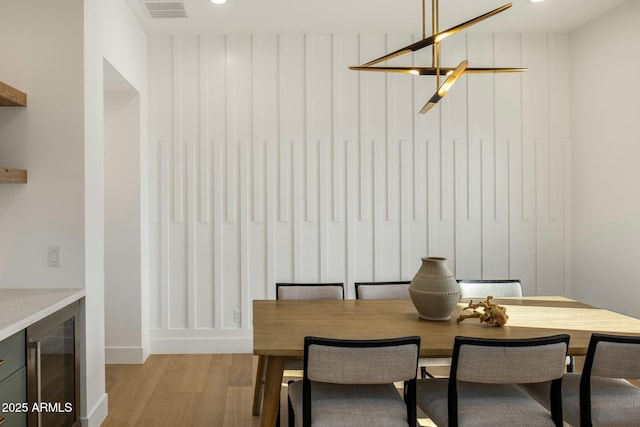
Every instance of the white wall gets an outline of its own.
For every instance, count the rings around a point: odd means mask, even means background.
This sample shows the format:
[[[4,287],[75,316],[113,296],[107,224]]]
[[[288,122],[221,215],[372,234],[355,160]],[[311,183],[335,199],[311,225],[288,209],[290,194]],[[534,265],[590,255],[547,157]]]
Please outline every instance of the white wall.
[[[105,201],[105,331],[106,363],[142,363],[146,357],[142,350],[142,305],[148,303],[141,300],[141,223],[140,219],[141,197],[140,174],[140,96],[109,63],[105,61],[104,125]]]
[[[640,288],[637,284],[640,276],[640,200],[637,188],[640,177],[637,161],[640,156],[640,87],[637,70],[640,66],[640,52],[636,46],[640,36],[640,2],[630,0],[607,14],[571,33],[572,131],[574,137],[573,176],[573,295],[578,299],[638,317],[640,312],[637,302],[640,298]]]
[[[50,2],[28,0],[16,2],[3,2],[0,11],[0,80],[26,93],[28,97],[27,108],[9,107],[0,108],[0,166],[28,169],[28,184],[0,184],[0,288],[82,288],[84,284],[84,218],[82,74],[82,1],[74,0],[55,5]],[[61,268],[47,268],[47,246],[61,246]]]
[[[87,381],[83,386],[83,394],[87,407],[87,426],[99,425],[107,414],[107,397],[105,393],[104,367],[105,361],[105,315],[118,316],[119,312],[105,313],[104,220],[104,82],[103,69],[105,59],[140,93],[140,121],[146,124],[147,38],[123,1],[84,0],[84,63],[85,167],[84,172],[86,233],[85,237],[86,257],[86,299],[87,325],[91,326],[86,338],[86,361]],[[146,218],[146,161],[140,163],[140,214]],[[146,243],[141,243],[141,267],[142,277],[137,291],[144,302],[146,295]],[[139,148],[142,159],[146,158],[147,129],[143,125],[140,130]],[[142,320],[147,318],[146,307],[143,303],[139,308]],[[140,233],[142,242],[146,240],[146,228],[142,226]],[[146,338],[147,327],[143,323],[143,343]]]
[[[451,270],[460,278],[521,278],[527,294],[564,294],[569,288],[569,207],[568,166],[570,157],[568,36],[564,35],[474,35],[452,37],[443,44],[442,63],[456,65],[467,56],[472,66],[528,66],[526,74],[464,76],[437,108],[425,116],[416,114],[435,89],[435,78],[357,72],[346,69],[413,41],[412,35],[310,35],[158,36],[151,39],[150,60],[152,122],[150,159],[151,185],[149,218],[151,223],[150,311],[151,353],[251,351],[251,300],[274,297],[276,281],[344,281],[352,298],[354,281],[412,278],[423,255],[448,257]],[[400,64],[431,64],[429,48],[396,61]],[[234,321],[233,311],[241,309],[241,322]]]

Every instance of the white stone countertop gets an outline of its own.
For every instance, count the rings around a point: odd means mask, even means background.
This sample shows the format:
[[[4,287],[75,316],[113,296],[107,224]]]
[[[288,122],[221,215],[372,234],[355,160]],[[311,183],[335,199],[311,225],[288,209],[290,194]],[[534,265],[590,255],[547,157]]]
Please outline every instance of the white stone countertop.
[[[4,340],[19,331],[76,301],[84,297],[85,293],[85,289],[0,289],[0,340]]]

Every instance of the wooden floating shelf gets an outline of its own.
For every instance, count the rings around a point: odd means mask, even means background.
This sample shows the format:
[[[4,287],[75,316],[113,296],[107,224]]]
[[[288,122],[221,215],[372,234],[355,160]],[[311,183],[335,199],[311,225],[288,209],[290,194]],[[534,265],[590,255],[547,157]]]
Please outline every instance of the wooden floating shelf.
[[[27,107],[27,94],[16,89],[0,81],[0,106],[18,106]]]
[[[0,167],[0,183],[27,183],[27,170],[16,169],[10,168]]]

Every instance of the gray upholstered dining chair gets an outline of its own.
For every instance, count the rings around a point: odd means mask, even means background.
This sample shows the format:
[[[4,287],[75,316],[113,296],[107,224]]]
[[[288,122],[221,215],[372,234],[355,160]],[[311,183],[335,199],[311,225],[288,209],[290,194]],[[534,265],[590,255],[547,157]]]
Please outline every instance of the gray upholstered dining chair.
[[[312,425],[335,426],[346,426],[415,427],[417,422],[416,415],[416,370],[421,337],[408,337],[372,340],[345,340],[311,337],[305,337],[304,348],[304,379],[289,384],[289,427],[308,427]],[[402,396],[395,387],[396,382],[404,382]]]
[[[410,295],[408,289],[410,285],[411,281],[380,281],[376,282],[354,282],[356,299],[409,299]],[[420,358],[418,364],[423,378],[428,377],[434,378],[434,375],[427,369],[435,367],[450,367],[451,359],[447,357],[439,358]]]
[[[480,298],[484,299],[490,295],[496,297],[522,297],[523,294],[521,281],[516,279],[500,280],[483,279],[481,280],[471,280],[461,279],[457,281],[461,290],[461,299],[464,300]]]
[[[288,283],[278,282],[276,285],[276,300],[329,300],[333,299],[337,300],[344,299],[344,284],[339,282],[331,283]],[[262,399],[266,373],[266,365],[263,360],[261,364],[259,360],[256,375],[253,408],[253,413],[259,413],[259,409],[262,403]],[[285,374],[290,377],[295,376],[300,377],[303,366],[303,360],[287,358],[284,365]]]
[[[487,339],[464,337],[456,337],[454,342],[453,359],[449,378],[423,379],[417,382],[417,406],[439,426],[562,426],[561,383],[564,372],[564,363],[569,341],[569,335],[563,334],[548,337],[521,339]],[[517,384],[536,383],[549,381],[551,385],[546,396],[551,410],[546,409],[521,389]]]
[[[626,379],[640,379],[640,337],[623,336],[593,333],[591,337],[582,373],[568,373],[564,375],[562,383],[562,405],[565,421],[574,426],[632,427],[640,425],[640,389],[629,383]],[[544,406],[548,408],[548,402],[544,399],[549,389],[548,383],[522,385],[521,387]]]
[[[280,283],[276,283],[276,299],[283,300],[307,300],[330,299],[344,299],[344,283]]]
[[[484,299],[490,295],[497,298],[504,297],[523,297],[522,282],[518,279],[462,279],[457,281],[461,289],[461,300],[465,301],[473,299]],[[574,372],[575,362],[573,356],[567,356],[565,364],[568,372]]]
[[[409,281],[383,281],[379,282],[354,282],[356,299],[409,299],[410,295],[408,289],[411,282]]]
[[[276,284],[276,299],[281,300],[337,300],[344,299],[344,283],[282,283],[280,282]],[[284,371],[303,371],[303,359],[285,359]],[[301,376],[300,372],[297,376]]]

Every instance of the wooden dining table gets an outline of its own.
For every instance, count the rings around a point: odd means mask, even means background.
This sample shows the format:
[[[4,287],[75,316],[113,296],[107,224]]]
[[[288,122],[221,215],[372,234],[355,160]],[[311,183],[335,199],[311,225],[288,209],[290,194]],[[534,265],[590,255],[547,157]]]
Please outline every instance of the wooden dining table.
[[[632,335],[640,335],[640,319],[635,318],[559,296],[537,296],[533,297],[493,299],[497,303],[507,308],[508,323],[503,327],[491,326],[474,319],[456,322],[467,303],[459,303],[449,321],[433,321],[421,320],[411,300],[253,300],[253,344],[254,354],[259,356],[258,369],[265,371],[264,384],[256,384],[253,414],[261,415],[260,426],[265,427],[275,427],[285,358],[302,358],[304,353],[303,344],[305,336],[314,336],[344,339],[376,339],[416,335],[421,337],[420,357],[448,357],[452,355],[454,337],[459,335],[486,338],[531,338],[563,333],[571,335],[568,354],[574,356],[585,356],[592,332]]]

